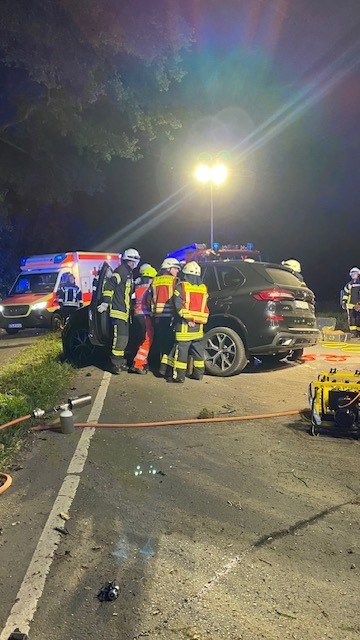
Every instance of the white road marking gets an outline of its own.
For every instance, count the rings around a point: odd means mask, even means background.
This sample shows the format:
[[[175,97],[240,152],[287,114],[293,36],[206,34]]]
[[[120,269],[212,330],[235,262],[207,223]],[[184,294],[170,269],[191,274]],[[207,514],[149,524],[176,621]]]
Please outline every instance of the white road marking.
[[[80,480],[80,475],[83,470],[88,454],[90,443],[96,428],[90,428],[83,431],[68,468],[66,476],[56,498],[33,555],[5,626],[0,636],[0,640],[7,640],[12,632],[18,627],[22,633],[29,634],[30,624],[34,616],[45,586],[46,578],[49,572],[53,559],[54,552],[59,542],[61,534],[54,530],[54,526],[64,526],[59,521],[58,513],[63,512],[68,512],[75,497]],[[105,372],[88,418],[87,422],[97,422],[101,413],[108,389],[111,377],[111,373]]]

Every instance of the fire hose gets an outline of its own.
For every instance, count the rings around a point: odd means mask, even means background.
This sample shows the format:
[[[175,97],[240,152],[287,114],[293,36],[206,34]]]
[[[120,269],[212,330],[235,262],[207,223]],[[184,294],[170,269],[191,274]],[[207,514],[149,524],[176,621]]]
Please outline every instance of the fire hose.
[[[248,415],[238,416],[231,416],[198,418],[171,420],[133,423],[135,422],[125,423],[74,423],[72,427],[79,428],[113,428],[117,429],[132,428],[147,428],[177,426],[195,424],[208,424],[226,422],[239,422],[262,419],[268,419],[302,414],[302,410],[288,410],[278,412]],[[91,396],[85,394],[74,398],[70,398],[67,402],[54,407],[53,412],[65,411],[91,403]],[[35,409],[32,413],[15,419],[0,426],[0,430],[10,427],[30,419],[43,417],[47,412],[41,409]],[[54,425],[40,425],[29,428],[33,432],[48,430],[58,428]],[[12,481],[9,475],[0,473],[0,477],[7,477],[5,482],[0,488],[0,494],[4,492],[11,484]]]

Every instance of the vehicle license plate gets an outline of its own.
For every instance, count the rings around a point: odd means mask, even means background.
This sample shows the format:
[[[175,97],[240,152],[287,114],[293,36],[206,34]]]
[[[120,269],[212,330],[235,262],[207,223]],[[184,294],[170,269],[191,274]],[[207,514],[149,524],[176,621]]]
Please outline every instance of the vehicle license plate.
[[[8,324],[8,328],[12,328],[17,329],[17,328],[21,329],[22,328],[22,324],[20,323],[10,323],[12,324]]]
[[[309,307],[308,303],[304,301],[296,300],[295,301],[295,305],[297,308],[304,309],[308,309]]]

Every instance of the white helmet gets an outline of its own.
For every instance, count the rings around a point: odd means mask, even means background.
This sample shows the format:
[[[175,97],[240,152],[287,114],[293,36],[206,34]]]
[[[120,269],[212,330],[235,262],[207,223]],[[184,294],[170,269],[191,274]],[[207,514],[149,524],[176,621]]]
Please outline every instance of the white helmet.
[[[165,258],[161,265],[161,269],[164,269],[169,270],[174,267],[180,269],[181,267],[179,261],[175,258],[168,257],[170,258]]]
[[[350,276],[353,272],[354,273],[360,274],[360,270],[359,268],[355,266],[356,267],[352,267],[349,273]]]
[[[283,261],[281,264],[286,267],[298,273],[302,272],[301,271],[301,267],[300,262],[294,259],[288,259],[290,260]]]
[[[195,261],[191,261],[184,266],[182,270],[184,274],[197,276],[201,276],[201,269],[200,265],[196,262]]]
[[[137,250],[133,248],[130,248],[125,250],[122,256],[122,259],[127,261],[131,261],[135,263],[135,267],[137,267],[141,259],[139,254]]]

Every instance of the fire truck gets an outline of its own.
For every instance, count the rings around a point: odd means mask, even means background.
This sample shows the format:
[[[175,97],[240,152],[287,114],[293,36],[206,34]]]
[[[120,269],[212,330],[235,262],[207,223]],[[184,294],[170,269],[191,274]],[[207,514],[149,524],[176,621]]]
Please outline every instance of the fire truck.
[[[203,262],[211,261],[238,260],[261,261],[262,259],[260,252],[254,248],[253,243],[248,243],[245,245],[221,245],[214,243],[212,249],[208,248],[206,244],[202,244],[194,243],[194,244],[183,247],[167,255],[167,257],[175,258],[182,262],[198,261]]]
[[[82,300],[84,305],[90,304],[94,282],[97,277],[102,264],[106,261],[113,270],[117,267],[121,258],[121,254],[114,254],[75,251],[56,254],[37,255],[22,258],[20,264],[20,272],[6,297],[0,301],[0,326],[9,334],[15,334],[23,329],[32,328],[49,328],[55,330],[61,325],[61,319],[57,297],[57,291],[67,280],[70,273],[75,277],[75,281],[82,291]]]

